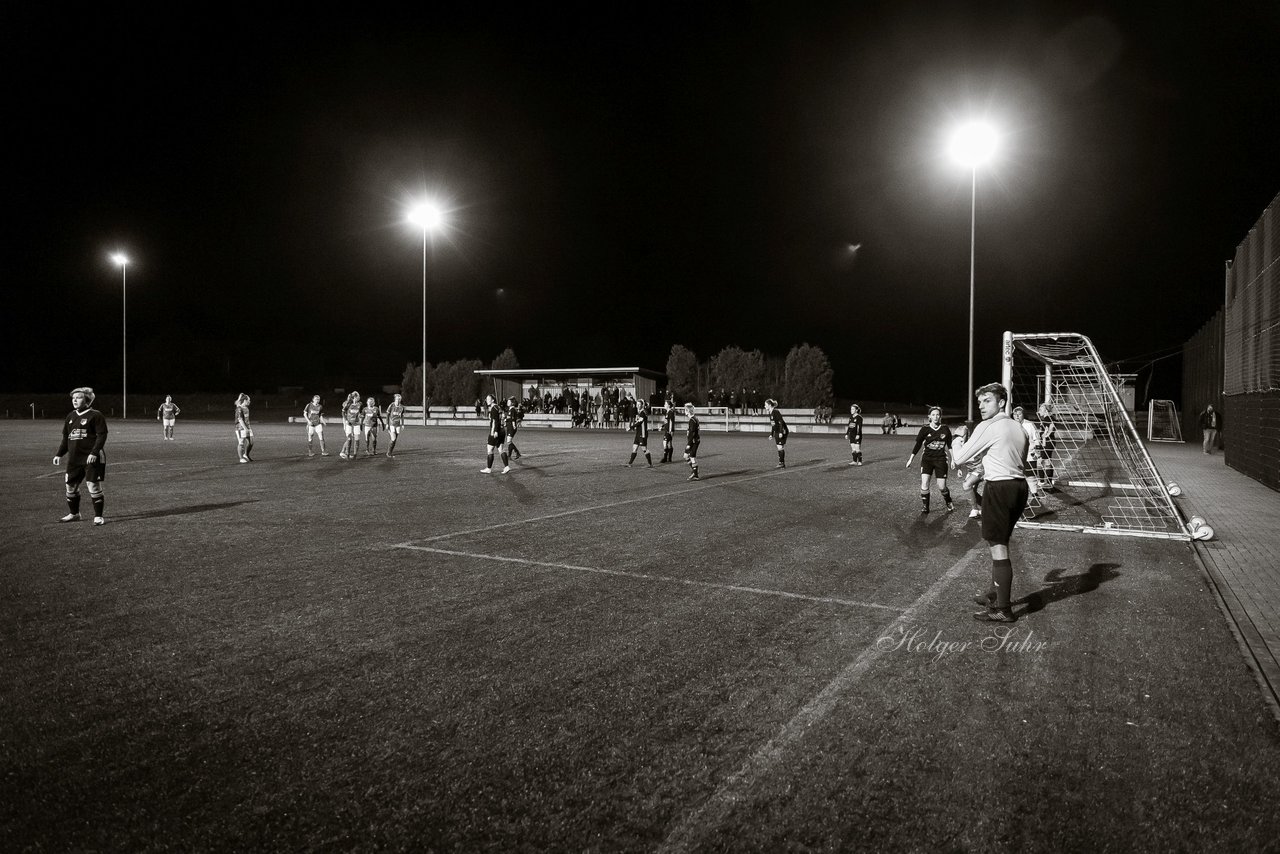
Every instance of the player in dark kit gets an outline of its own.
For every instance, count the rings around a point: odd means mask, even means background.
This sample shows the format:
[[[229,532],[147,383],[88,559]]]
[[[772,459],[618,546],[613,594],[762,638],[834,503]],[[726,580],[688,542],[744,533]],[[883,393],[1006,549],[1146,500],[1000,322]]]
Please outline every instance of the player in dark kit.
[[[777,468],[785,468],[785,446],[789,433],[789,429],[781,413],[777,408],[777,401],[771,398],[765,401],[764,405],[766,413],[771,419],[770,438],[776,445],[778,457]]]
[[[518,459],[523,456],[513,441],[523,419],[523,410],[515,397],[507,398],[504,414],[504,427],[506,434],[508,456],[510,460]]]
[[[920,487],[921,513],[928,513],[930,502],[930,477],[935,478],[946,505],[947,513],[955,510],[947,484],[947,480],[953,437],[949,427],[941,423],[941,407],[930,407],[928,415],[928,423],[920,428],[912,453],[905,466],[909,468],[915,456],[923,448],[920,472],[921,476]]]
[[[661,462],[668,463],[673,461],[675,416],[674,403],[668,402],[665,408],[662,427],[663,439],[663,457]]]
[[[863,462],[861,448],[863,424],[863,420],[860,407],[856,404],[852,404],[850,408],[850,415],[848,425],[846,429],[846,438],[850,445],[852,458],[849,466],[861,466]]]
[[[65,477],[65,494],[69,513],[59,520],[62,522],[80,521],[80,483],[87,482],[94,511],[94,525],[105,524],[103,484],[106,466],[104,447],[108,432],[105,417],[91,406],[96,395],[90,387],[80,387],[71,392],[73,411],[65,419],[61,443],[53,459],[53,466],[60,466],[62,457],[67,456],[67,469]]]
[[[649,414],[647,404],[642,402],[637,405],[636,414],[631,425],[634,431],[633,447],[627,467],[632,466],[640,449],[643,448],[643,452],[649,467],[653,466],[651,455],[647,447],[649,428],[648,418]]]
[[[486,395],[485,404],[489,420],[489,429],[487,441],[487,458],[486,467],[480,471],[486,474],[491,473],[495,452],[500,452],[504,467],[503,474],[510,472],[508,453],[506,449],[506,436],[502,409],[496,404],[494,395]]]
[[[694,411],[694,406],[691,402],[685,405],[685,410],[688,417],[686,443],[684,458],[690,465],[692,472],[687,480],[699,480],[697,457],[698,449],[700,442],[700,426]]]

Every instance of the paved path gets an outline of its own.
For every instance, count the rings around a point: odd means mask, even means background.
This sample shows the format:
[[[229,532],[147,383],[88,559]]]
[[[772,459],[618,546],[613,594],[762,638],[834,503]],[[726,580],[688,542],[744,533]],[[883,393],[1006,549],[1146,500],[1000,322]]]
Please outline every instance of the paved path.
[[[1280,716],[1280,494],[1227,466],[1221,451],[1206,456],[1197,442],[1182,444],[1150,443],[1147,448],[1165,480],[1178,482],[1184,495],[1176,500],[1186,517],[1201,515],[1215,531],[1215,539],[1193,544],[1211,579],[1216,585],[1231,622],[1263,684],[1274,711]]]

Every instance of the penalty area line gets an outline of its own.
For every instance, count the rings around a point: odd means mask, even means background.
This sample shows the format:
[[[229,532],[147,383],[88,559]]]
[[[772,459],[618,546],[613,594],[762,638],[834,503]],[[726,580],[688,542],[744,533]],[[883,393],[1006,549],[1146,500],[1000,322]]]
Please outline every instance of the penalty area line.
[[[899,612],[902,608],[836,597],[810,595],[772,589],[705,581],[669,576],[583,566],[570,564],[431,547],[402,543],[391,547],[402,549],[482,560],[591,573],[634,579],[680,584],[687,586],[785,598],[798,600]]]
[[[869,671],[879,658],[898,645],[899,638],[892,634],[895,628],[909,624],[937,600],[947,586],[964,572],[983,549],[979,547],[964,555],[900,615],[881,629],[874,641],[793,716],[774,737],[762,746],[720,784],[702,804],[675,824],[657,850],[661,852],[680,852],[696,850],[705,835],[725,823],[734,809],[746,803],[754,787],[784,761],[785,756],[804,736],[808,730],[828,716],[842,696]]]

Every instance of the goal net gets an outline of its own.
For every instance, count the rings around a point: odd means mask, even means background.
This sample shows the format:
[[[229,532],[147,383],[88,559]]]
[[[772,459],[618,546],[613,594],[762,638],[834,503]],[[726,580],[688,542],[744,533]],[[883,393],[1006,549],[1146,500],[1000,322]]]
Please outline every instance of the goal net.
[[[1149,403],[1148,411],[1147,436],[1147,441],[1175,442],[1180,443],[1184,442],[1177,411],[1173,401],[1152,399]]]
[[[1090,339],[1076,333],[1022,334],[1004,333],[1003,381],[1010,394],[1009,407],[1023,406],[1026,420],[1035,425],[1039,438],[1029,452],[1031,496],[1022,526],[1109,534],[1184,539],[1190,539],[1165,484],[1142,443],[1127,409]]]

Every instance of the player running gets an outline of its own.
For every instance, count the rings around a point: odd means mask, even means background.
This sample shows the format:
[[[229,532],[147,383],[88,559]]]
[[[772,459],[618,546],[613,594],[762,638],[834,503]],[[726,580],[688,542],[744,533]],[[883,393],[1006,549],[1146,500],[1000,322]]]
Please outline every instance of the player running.
[[[947,477],[950,466],[951,448],[953,437],[949,427],[941,423],[942,412],[940,407],[930,407],[928,414],[928,423],[922,426],[919,430],[913,450],[905,466],[910,467],[915,456],[923,448],[920,472],[921,476],[920,485],[921,513],[928,513],[930,508],[930,477],[935,478],[946,505],[947,513],[955,510],[947,484]]]
[[[634,463],[638,452],[642,449],[649,468],[653,467],[652,458],[647,446],[649,430],[649,425],[648,421],[649,413],[647,404],[642,402],[637,404],[635,414],[631,426],[634,432],[633,446],[629,460],[625,467],[631,467]]]
[[[675,410],[674,403],[668,402],[664,409],[662,430],[663,438],[663,454],[662,463],[668,463],[673,461],[675,422]]]
[[[357,454],[360,437],[361,399],[358,391],[352,391],[343,402],[342,412],[344,435],[343,449],[340,453],[340,459],[353,459]]]
[[[849,443],[851,451],[851,459],[850,466],[861,466],[863,463],[861,447],[863,426],[863,421],[860,406],[853,403],[850,407],[849,421],[846,430],[846,438]]]
[[[685,410],[688,417],[686,437],[686,447],[684,451],[684,458],[689,464],[692,472],[688,479],[689,481],[699,480],[697,457],[698,449],[700,442],[700,428],[693,403],[686,403]]]
[[[79,486],[86,481],[94,510],[94,525],[105,525],[104,510],[105,495],[102,484],[105,479],[106,464],[104,450],[108,432],[105,416],[91,407],[96,395],[91,387],[80,387],[71,392],[73,410],[65,419],[61,442],[53,460],[54,467],[61,465],[62,457],[66,456],[65,495],[68,512],[59,522],[81,521]]]
[[[764,404],[766,414],[771,418],[770,438],[776,445],[778,457],[777,468],[785,468],[785,447],[789,433],[789,429],[777,405],[776,399],[768,398]]]
[[[395,394],[392,402],[387,408],[385,415],[386,430],[390,435],[391,439],[387,454],[387,459],[393,459],[396,443],[404,425],[404,418],[406,409],[403,403],[401,394]]]
[[[250,455],[253,445],[253,433],[250,416],[250,398],[247,394],[241,393],[235,402],[234,417],[235,430],[237,439],[237,447],[239,462],[244,463],[253,462]]]
[[[315,456],[313,449],[313,442],[318,436],[321,456],[328,456],[324,440],[324,430],[325,424],[320,395],[314,395],[311,402],[304,407],[303,416],[307,426],[307,457]]]
[[[384,426],[382,411],[376,402],[375,398],[371,396],[367,400],[364,407],[360,412],[361,427],[364,434],[365,456],[377,456],[377,440],[380,427]]]
[[[500,453],[503,464],[503,473],[510,473],[509,458],[506,448],[506,437],[502,410],[497,404],[494,396],[490,394],[485,397],[484,403],[489,419],[489,428],[487,440],[487,463],[480,473],[491,474],[495,452]]]
[[[171,396],[166,396],[164,403],[161,404],[157,412],[157,420],[162,420],[163,436],[163,440],[174,440],[173,432],[176,418],[180,413],[180,409],[177,405],[173,403]]]

